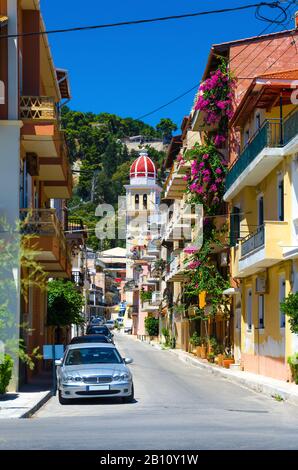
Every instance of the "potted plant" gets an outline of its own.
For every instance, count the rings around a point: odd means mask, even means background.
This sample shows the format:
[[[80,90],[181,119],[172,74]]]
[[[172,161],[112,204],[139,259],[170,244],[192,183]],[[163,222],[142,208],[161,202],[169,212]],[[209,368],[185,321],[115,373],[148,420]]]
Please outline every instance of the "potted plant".
[[[201,341],[201,357],[202,359],[206,359],[207,357],[207,342],[205,338],[202,338]]]
[[[290,367],[292,375],[293,380],[298,386],[298,353],[297,353],[293,355],[289,357],[288,357],[287,361]]]
[[[222,361],[223,365],[223,367],[228,368],[230,368],[230,365],[235,363],[235,361],[232,353],[231,350],[228,349],[225,353]]]
[[[208,353],[207,358],[208,362],[214,363],[215,358],[215,354],[212,352],[213,353]]]
[[[201,343],[201,339],[197,332],[194,332],[192,336],[190,338],[190,343],[195,349],[192,350],[193,354],[197,354],[198,357],[200,357],[201,351],[200,352],[201,346],[200,348]]]
[[[0,397],[5,395],[8,386],[12,376],[13,366],[13,362],[12,357],[5,353],[3,362],[0,363]]]

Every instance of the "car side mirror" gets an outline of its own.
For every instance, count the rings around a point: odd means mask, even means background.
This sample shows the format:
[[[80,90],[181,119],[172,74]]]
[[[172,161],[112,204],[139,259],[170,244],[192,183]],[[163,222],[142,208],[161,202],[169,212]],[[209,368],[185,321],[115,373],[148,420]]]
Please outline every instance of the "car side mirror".
[[[58,366],[56,367],[61,366],[62,366],[62,359],[58,359],[60,360],[55,360],[55,366]]]
[[[124,358],[124,362],[125,364],[129,364],[133,363],[133,359],[131,358]]]

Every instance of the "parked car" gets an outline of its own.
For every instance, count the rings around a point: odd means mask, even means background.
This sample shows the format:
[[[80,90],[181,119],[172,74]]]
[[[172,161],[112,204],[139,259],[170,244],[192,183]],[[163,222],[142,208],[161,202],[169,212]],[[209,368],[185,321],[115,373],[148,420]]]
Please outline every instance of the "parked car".
[[[112,340],[106,336],[102,335],[93,335],[92,334],[88,335],[78,336],[71,339],[70,344],[87,343],[112,343]]]
[[[105,322],[105,326],[107,326],[107,328],[111,330],[115,328],[115,321],[113,320],[108,320]]]
[[[129,358],[122,358],[115,346],[111,344],[101,344],[92,343],[88,344],[72,344],[67,347],[63,359],[54,361],[57,367],[57,382],[59,402],[66,405],[72,399],[91,397],[122,397],[124,402],[131,402],[134,398],[134,388],[132,375],[127,365],[134,361]]]
[[[133,324],[132,319],[127,318],[125,322],[124,323],[124,333],[131,334],[132,334],[132,328]]]
[[[89,335],[103,335],[107,337],[113,341],[113,334],[105,325],[101,326],[93,325],[89,325],[87,328],[86,334]]]
[[[105,321],[106,320],[102,317],[95,317],[91,319],[90,324],[93,325],[103,325]]]

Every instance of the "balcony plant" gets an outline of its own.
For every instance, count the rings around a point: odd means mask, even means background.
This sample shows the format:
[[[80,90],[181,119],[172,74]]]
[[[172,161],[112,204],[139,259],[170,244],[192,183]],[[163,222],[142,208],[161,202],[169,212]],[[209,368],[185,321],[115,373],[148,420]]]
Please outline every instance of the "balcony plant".
[[[140,294],[140,298],[142,303],[147,302],[152,300],[152,292],[150,291],[141,290]]]
[[[168,329],[164,327],[163,327],[161,331],[162,334],[164,338],[165,342],[166,343],[164,343],[166,347],[169,347],[170,343],[170,333]]]
[[[288,356],[287,363],[289,364],[294,382],[298,385],[298,353],[295,353],[295,354],[289,357]]]

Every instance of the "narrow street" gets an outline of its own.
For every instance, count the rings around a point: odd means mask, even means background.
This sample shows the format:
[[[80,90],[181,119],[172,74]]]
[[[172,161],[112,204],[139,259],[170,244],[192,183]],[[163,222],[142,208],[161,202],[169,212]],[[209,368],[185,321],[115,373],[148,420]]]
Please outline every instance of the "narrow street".
[[[124,335],[116,334],[116,344],[124,357],[131,357],[135,360],[131,366],[134,376],[136,402],[129,404],[123,404],[121,399],[117,400],[95,399],[79,401],[62,407],[58,402],[57,397],[53,397],[33,418],[21,420],[0,420],[0,449],[92,449],[96,450],[123,449],[171,449],[175,450],[186,449],[196,450],[207,449],[296,449],[298,440],[298,408],[263,396],[197,369],[180,361],[168,351],[161,351]]]

